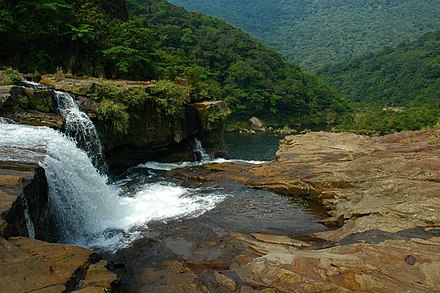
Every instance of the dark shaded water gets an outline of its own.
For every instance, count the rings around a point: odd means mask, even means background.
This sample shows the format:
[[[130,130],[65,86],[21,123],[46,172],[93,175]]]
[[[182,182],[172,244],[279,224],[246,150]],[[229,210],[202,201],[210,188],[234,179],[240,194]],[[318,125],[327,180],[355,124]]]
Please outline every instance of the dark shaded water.
[[[276,153],[279,147],[279,141],[283,138],[280,136],[268,134],[259,134],[253,135],[234,133],[226,133],[225,136],[225,149],[228,153],[231,159],[255,160],[256,161],[267,161],[274,160]]]

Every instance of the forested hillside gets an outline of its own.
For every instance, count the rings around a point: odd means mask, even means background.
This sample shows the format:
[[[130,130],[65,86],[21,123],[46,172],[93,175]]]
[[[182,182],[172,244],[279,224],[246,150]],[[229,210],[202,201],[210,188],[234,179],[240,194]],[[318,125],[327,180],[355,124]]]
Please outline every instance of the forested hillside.
[[[440,30],[424,35],[419,39],[410,43],[404,43],[394,48],[388,48],[380,52],[356,57],[347,62],[325,67],[320,73],[327,81],[341,92],[348,96],[351,100],[365,104],[374,104],[384,106],[400,105],[404,106],[419,105],[429,100],[431,104],[439,106],[440,66]]]
[[[29,1],[20,0],[15,6],[1,1],[0,11],[4,20],[0,26],[0,65],[14,67],[22,71],[43,73],[63,70],[76,75],[101,76],[115,78],[177,81],[183,88],[169,82],[161,83],[161,94],[180,99],[188,95],[191,100],[224,99],[232,110],[232,118],[246,120],[255,115],[275,125],[305,125],[310,126],[336,123],[349,108],[347,100],[338,95],[319,79],[304,73],[296,66],[289,63],[279,54],[243,32],[222,21],[211,18],[198,13],[190,13],[163,0],[115,0],[111,1],[93,0],[66,1],[62,0],[37,0]]]
[[[362,123],[366,125],[371,123],[380,118],[381,122],[385,124],[380,127],[385,132],[387,127],[392,130],[419,128],[424,125],[433,125],[438,120],[440,107],[440,31],[436,31],[427,34],[415,41],[408,43],[403,43],[394,48],[389,48],[374,54],[368,54],[354,58],[349,61],[336,65],[326,67],[319,73],[332,85],[364,109],[369,107],[370,116],[365,116]],[[395,115],[407,115],[409,119],[405,125],[392,125]],[[374,108],[381,109],[385,107],[391,107],[389,113],[381,118],[379,116],[381,111],[370,111]],[[390,124],[385,123],[388,118]]]
[[[289,60],[299,64],[305,69],[314,71],[326,64],[346,60],[355,55],[377,50],[389,46],[395,46],[403,41],[410,40],[427,32],[440,28],[440,4],[438,0],[348,0],[344,1],[334,0],[319,1],[299,0],[206,0],[202,1],[192,0],[170,0],[176,4],[195,10],[199,10],[210,15],[225,19],[252,34],[260,38],[286,56]]]

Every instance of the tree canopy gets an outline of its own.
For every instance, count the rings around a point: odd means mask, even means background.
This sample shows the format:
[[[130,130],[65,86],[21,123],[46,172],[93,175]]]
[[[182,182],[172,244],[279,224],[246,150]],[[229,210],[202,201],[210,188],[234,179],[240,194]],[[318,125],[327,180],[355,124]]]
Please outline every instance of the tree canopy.
[[[377,53],[372,53],[356,57],[347,62],[324,67],[319,73],[332,85],[358,105],[358,114],[352,123],[347,123],[343,128],[347,130],[361,130],[376,131],[383,133],[407,129],[412,130],[434,125],[439,121],[440,115],[440,31],[434,31],[423,36],[415,41],[401,44],[394,48],[389,48]]]
[[[329,0],[321,1],[299,0],[226,0],[169,0],[175,4],[180,5],[192,10],[199,10],[210,15],[224,19],[252,34],[279,51],[291,61],[300,64],[305,70],[314,71],[327,64],[346,60],[356,55],[381,49],[388,46],[393,47],[400,43],[420,36],[424,33],[440,28],[440,6],[437,0]]]
[[[4,0],[0,4],[1,15],[5,20],[0,27],[0,65],[14,67],[22,71],[44,73],[64,70],[76,75],[84,75],[143,80],[170,80],[187,87],[192,101],[211,99],[224,99],[230,107],[233,119],[242,120],[257,116],[274,125],[311,126],[334,124],[349,108],[348,101],[314,76],[302,72],[299,67],[288,62],[278,53],[242,31],[221,20],[211,18],[200,13],[190,12],[162,0],[106,0],[44,0],[18,1]]]

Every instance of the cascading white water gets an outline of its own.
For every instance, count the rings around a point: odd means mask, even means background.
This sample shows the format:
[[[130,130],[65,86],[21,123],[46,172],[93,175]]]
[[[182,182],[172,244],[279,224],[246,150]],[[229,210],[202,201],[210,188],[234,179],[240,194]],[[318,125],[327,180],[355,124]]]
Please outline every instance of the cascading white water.
[[[196,154],[199,159],[200,157],[200,161],[209,161],[213,159],[213,156],[207,153],[205,149],[203,147],[201,142],[198,138],[194,138],[194,151]]]
[[[193,147],[196,156],[201,160],[193,162],[185,161],[173,163],[164,163],[153,161],[151,161],[137,165],[136,168],[145,168],[154,170],[158,170],[167,171],[180,168],[184,168],[198,166],[211,163],[239,162],[242,162],[252,164],[262,164],[267,162],[265,161],[253,161],[236,159],[234,160],[230,160],[222,158],[215,158],[211,155],[207,153],[203,147],[201,142],[198,138],[194,138]]]
[[[32,239],[35,239],[36,234],[35,231],[35,227],[33,222],[30,216],[29,211],[28,203],[25,199],[25,201],[23,201],[24,205],[24,212],[23,210],[25,222],[28,234],[28,237]]]
[[[191,162],[185,161],[174,163],[164,163],[153,161],[149,161],[145,163],[139,164],[135,168],[144,168],[154,170],[169,171],[175,169],[185,168],[199,166],[207,164],[221,163],[232,162],[239,162],[251,164],[261,164],[268,163],[268,161],[255,161],[251,160],[231,159],[218,158],[210,160]]]
[[[218,193],[203,195],[198,194],[197,190],[184,188],[170,183],[161,182],[146,184],[138,187],[136,192],[128,195],[121,194],[121,190],[115,186],[107,184],[107,177],[100,174],[92,164],[86,153],[77,147],[75,143],[62,134],[50,128],[26,126],[15,124],[0,124],[0,149],[11,149],[28,151],[37,149],[39,154],[44,149],[46,153],[41,163],[45,170],[49,186],[49,203],[51,214],[54,219],[62,238],[61,242],[72,243],[90,247],[99,246],[109,249],[120,247],[124,244],[121,238],[130,239],[137,235],[136,228],[144,225],[152,220],[159,220],[180,217],[193,217],[213,208],[216,204],[224,199],[225,195]],[[106,232],[122,230],[123,234]],[[2,156],[0,151],[0,161],[9,159]]]
[[[12,120],[8,118],[2,117],[0,117],[0,124],[13,124],[16,123]]]
[[[52,215],[56,220],[58,227],[66,241],[70,241],[82,233],[95,233],[105,228],[102,223],[110,219],[116,213],[114,203],[117,199],[118,190],[107,185],[107,178],[99,174],[90,161],[85,152],[76,147],[75,143],[62,134],[52,129],[44,127],[34,127],[12,124],[1,124],[0,131],[0,147],[4,147],[27,150],[32,149],[45,150],[46,154],[41,164],[44,168],[49,185],[49,204]]]
[[[72,96],[65,92],[55,91],[55,94],[59,112],[65,122],[65,131],[68,136],[75,140],[78,146],[86,152],[93,163],[103,174],[106,170],[106,165],[104,157],[103,150],[97,131],[93,123],[87,115],[79,109],[78,105]]]

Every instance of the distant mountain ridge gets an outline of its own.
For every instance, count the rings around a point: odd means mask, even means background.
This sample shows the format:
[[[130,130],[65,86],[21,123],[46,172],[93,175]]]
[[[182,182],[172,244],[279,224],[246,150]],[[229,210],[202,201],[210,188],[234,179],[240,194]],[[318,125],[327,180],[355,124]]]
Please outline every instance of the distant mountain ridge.
[[[320,73],[329,83],[352,100],[364,104],[372,104],[382,106],[417,106],[426,105],[436,108],[440,108],[440,29],[424,35],[417,40],[409,43],[403,43],[394,48],[388,48],[383,51],[353,58],[349,61],[324,68]]]
[[[355,55],[377,50],[389,46],[395,46],[401,42],[413,39],[427,32],[440,28],[440,3],[436,0],[347,0],[342,2],[337,0],[316,1],[302,0],[206,0],[202,1],[192,0],[169,0],[173,3],[192,10],[199,10],[207,14],[224,19],[256,36],[280,52],[290,60],[301,65],[305,69],[314,71],[326,64],[343,61],[348,59]]]

